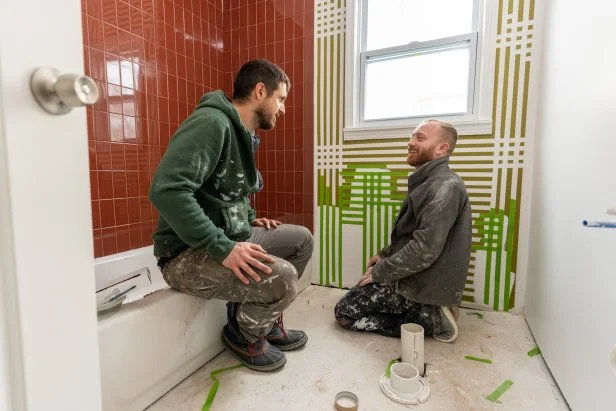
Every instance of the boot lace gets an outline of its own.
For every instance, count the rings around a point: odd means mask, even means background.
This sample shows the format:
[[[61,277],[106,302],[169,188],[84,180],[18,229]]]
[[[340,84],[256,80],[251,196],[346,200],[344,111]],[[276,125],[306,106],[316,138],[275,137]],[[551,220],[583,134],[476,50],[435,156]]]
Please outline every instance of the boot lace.
[[[284,335],[286,337],[287,337],[287,333],[284,327],[283,318],[283,314],[281,313],[278,319],[275,321],[274,326],[280,329]]]
[[[254,342],[249,342],[248,345],[248,351],[252,353],[257,351],[262,346],[264,338],[266,337],[261,337],[260,339]]]

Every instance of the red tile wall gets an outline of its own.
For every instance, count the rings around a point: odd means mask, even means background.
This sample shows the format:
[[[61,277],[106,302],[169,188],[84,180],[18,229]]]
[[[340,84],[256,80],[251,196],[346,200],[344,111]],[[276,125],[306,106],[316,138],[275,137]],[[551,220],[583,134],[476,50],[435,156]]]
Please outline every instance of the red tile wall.
[[[292,86],[286,113],[278,122],[276,130],[263,134],[257,162],[265,180],[265,190],[257,196],[256,207],[260,215],[278,218],[312,227],[312,131],[313,1],[185,0],[82,0],[85,73],[97,81],[101,91],[101,100],[87,110],[95,257],[99,257],[150,245],[157,216],[147,197],[150,181],[174,131],[193,109],[199,98],[206,92],[222,88],[231,96],[232,76],[244,61],[252,58],[265,57],[281,65],[291,78]]]
[[[156,168],[173,132],[193,108],[202,94],[222,86],[223,72],[219,69],[223,54],[222,41],[222,1],[191,0],[82,0],[82,15],[84,42],[85,72],[97,81],[101,91],[101,99],[88,112],[91,189],[95,253],[97,257],[149,245],[157,216],[147,197],[151,177]]]
[[[291,87],[287,102],[285,115],[278,119],[275,129],[267,132],[259,131],[261,142],[257,155],[257,165],[264,178],[264,189],[254,197],[258,216],[280,219],[285,222],[300,224],[313,230],[313,201],[314,197],[313,178],[313,115],[314,111],[313,94],[313,50],[314,0],[225,0],[224,30],[223,39],[226,46],[223,68],[228,70],[224,86],[225,91],[231,96],[233,78],[243,62],[256,58],[265,58],[281,66],[290,77]]]

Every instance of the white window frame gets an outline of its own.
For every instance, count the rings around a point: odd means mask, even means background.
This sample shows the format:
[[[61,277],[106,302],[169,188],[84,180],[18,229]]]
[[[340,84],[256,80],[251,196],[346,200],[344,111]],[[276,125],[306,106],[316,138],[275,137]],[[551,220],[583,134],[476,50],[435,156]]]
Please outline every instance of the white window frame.
[[[366,31],[362,29],[367,23],[367,17],[361,13],[365,0],[348,0],[346,13],[347,45],[345,52],[345,74],[348,86],[345,90],[345,126],[343,130],[344,140],[351,140],[408,137],[411,130],[427,117],[436,117],[452,123],[461,135],[491,134],[492,130],[492,112],[493,104],[496,44],[496,29],[498,14],[498,2],[491,0],[474,0],[473,33],[442,39],[395,47],[385,50],[391,52],[409,53],[424,48],[429,48],[447,41],[471,42],[471,61],[476,60],[475,64],[470,66],[469,76],[473,79],[469,82],[469,112],[461,114],[443,114],[435,116],[386,119],[363,121],[363,97],[360,89],[363,82],[363,76],[366,59],[377,54],[373,51],[361,52],[366,42]],[[470,87],[475,88],[471,94]],[[380,55],[384,50],[379,50]]]

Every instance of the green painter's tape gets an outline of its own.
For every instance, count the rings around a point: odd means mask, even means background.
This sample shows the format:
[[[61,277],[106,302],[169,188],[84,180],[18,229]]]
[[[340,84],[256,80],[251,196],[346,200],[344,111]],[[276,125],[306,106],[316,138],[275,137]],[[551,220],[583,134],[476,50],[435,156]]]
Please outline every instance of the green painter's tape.
[[[391,372],[391,368],[393,365],[395,363],[400,361],[400,358],[395,358],[397,359],[392,359],[387,365],[385,374],[387,378],[390,378]]]
[[[535,356],[541,353],[539,347],[535,347],[528,352],[528,356],[531,357]]]
[[[492,360],[488,359],[481,358],[472,356],[465,356],[464,358],[468,360],[476,361],[488,364],[492,364]]]
[[[229,367],[216,370],[210,373],[210,377],[213,381],[213,384],[209,392],[206,400],[202,408],[202,411],[208,411],[210,410],[219,387],[219,382],[216,376],[227,371],[239,368],[244,367],[244,364],[236,364],[236,365]]]
[[[507,380],[500,385],[496,390],[486,397],[489,401],[494,402],[498,402],[498,400],[502,394],[506,392],[513,384],[513,382],[509,380]]]
[[[475,316],[480,319],[483,319],[483,315],[479,313],[475,312],[469,312],[471,313],[467,313],[467,315],[474,316]]]

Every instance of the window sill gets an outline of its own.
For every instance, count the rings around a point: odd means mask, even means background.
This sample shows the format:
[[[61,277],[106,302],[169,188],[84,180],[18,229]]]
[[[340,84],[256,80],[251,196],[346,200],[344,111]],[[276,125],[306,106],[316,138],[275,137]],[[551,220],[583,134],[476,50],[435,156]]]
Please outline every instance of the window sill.
[[[345,141],[378,139],[393,138],[409,138],[411,133],[421,121],[417,121],[404,124],[373,125],[367,126],[366,125],[351,127],[343,128],[343,137]],[[470,121],[454,121],[450,123],[457,129],[459,135],[488,135],[492,133],[492,120],[472,120]]]

